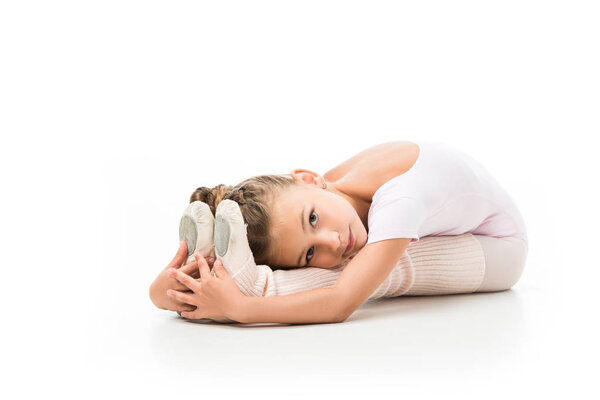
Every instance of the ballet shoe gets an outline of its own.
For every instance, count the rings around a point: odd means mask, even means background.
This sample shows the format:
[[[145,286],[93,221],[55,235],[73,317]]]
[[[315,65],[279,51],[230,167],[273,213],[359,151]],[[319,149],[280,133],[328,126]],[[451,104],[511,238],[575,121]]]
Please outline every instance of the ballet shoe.
[[[214,234],[214,217],[209,207],[206,203],[199,201],[194,201],[188,205],[184,211],[180,221],[179,230],[179,241],[186,241],[187,249],[187,264],[195,260],[193,255],[196,250],[206,258],[211,257],[215,257],[213,236]]]
[[[229,274],[234,278],[243,271],[250,268],[249,272],[256,267],[252,253],[247,240],[247,226],[244,221],[239,205],[234,201],[227,199],[220,201],[217,207],[214,225],[214,244],[216,259],[220,261]]]

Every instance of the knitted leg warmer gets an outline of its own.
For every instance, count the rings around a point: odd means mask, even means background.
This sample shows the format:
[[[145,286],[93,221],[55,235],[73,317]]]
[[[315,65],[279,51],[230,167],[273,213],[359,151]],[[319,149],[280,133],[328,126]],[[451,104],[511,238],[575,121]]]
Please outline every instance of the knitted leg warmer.
[[[434,236],[424,237],[413,243],[406,249],[414,267],[414,283],[403,295],[433,295],[471,293],[478,289],[484,277],[485,269],[485,258],[481,245],[474,235],[469,233],[455,236]]]

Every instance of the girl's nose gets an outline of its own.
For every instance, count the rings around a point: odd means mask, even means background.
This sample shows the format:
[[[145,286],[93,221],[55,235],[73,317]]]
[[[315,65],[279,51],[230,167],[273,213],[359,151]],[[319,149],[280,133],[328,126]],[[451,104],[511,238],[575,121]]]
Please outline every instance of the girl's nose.
[[[339,233],[338,233],[334,231],[330,231],[324,233],[322,241],[323,246],[330,249],[333,252],[338,252],[341,245],[340,236],[339,238]]]

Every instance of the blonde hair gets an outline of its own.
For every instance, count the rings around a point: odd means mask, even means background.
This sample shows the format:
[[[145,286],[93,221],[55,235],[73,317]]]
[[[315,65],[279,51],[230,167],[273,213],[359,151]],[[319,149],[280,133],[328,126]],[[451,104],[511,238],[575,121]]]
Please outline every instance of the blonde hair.
[[[202,201],[210,207],[211,212],[215,215],[218,204],[225,199],[229,199],[238,203],[244,220],[247,225],[247,234],[249,245],[254,257],[256,264],[262,264],[274,267],[273,259],[277,251],[274,247],[275,240],[270,231],[272,224],[272,206],[281,193],[299,185],[288,173],[284,175],[260,175],[249,178],[234,186],[221,184],[212,188],[200,187],[193,192],[190,198],[190,203],[194,201]]]

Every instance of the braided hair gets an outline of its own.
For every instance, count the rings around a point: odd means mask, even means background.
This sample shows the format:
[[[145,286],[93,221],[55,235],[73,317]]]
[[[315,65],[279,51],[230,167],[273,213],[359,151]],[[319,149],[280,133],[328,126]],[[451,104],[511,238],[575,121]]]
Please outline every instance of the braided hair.
[[[212,188],[200,187],[195,190],[190,197],[190,203],[194,201],[201,201],[207,204],[214,216],[218,205],[223,200],[228,199],[238,203],[247,228],[247,234],[249,245],[254,257],[256,264],[273,265],[272,261],[277,250],[273,248],[274,238],[270,231],[272,216],[271,212],[273,203],[282,192],[299,184],[288,174],[285,175],[260,175],[249,178],[234,186],[220,184]]]

